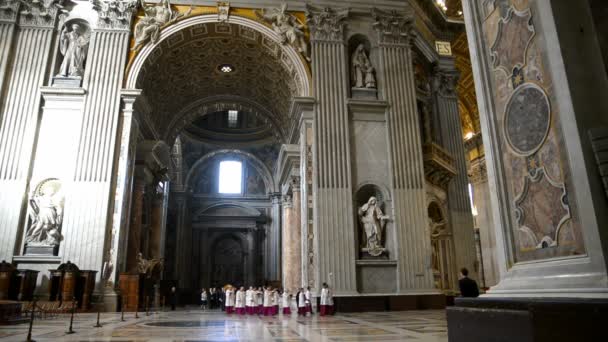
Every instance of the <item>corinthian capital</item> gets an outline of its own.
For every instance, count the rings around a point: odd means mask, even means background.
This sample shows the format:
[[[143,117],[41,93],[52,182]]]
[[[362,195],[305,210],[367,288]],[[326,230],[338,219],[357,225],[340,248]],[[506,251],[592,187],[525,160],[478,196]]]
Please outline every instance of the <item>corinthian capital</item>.
[[[98,15],[98,19],[97,28],[119,30],[129,30],[132,19],[137,10],[139,4],[138,0],[88,0],[93,4],[93,9],[97,11]]]
[[[334,9],[327,7],[319,9],[307,4],[306,7],[306,19],[311,35],[311,41],[318,41],[341,42],[344,40],[344,34],[345,20],[349,14],[349,9],[345,8],[339,9]]]
[[[439,95],[445,97],[456,97],[457,95],[456,90],[460,75],[457,70],[446,70],[437,66],[433,70],[433,91]]]
[[[404,14],[393,10],[389,12],[380,10],[376,8],[372,8],[372,16],[374,19],[373,27],[377,31],[380,44],[391,45],[409,45],[411,40],[416,37],[413,31],[414,16],[412,11],[408,9]]]
[[[19,0],[0,0],[0,22],[7,22],[14,23],[16,20],[19,8],[20,2]]]
[[[45,27],[50,28],[54,27],[59,13],[64,12],[63,7],[63,0],[19,0],[22,4],[19,19],[19,25],[24,26]]]

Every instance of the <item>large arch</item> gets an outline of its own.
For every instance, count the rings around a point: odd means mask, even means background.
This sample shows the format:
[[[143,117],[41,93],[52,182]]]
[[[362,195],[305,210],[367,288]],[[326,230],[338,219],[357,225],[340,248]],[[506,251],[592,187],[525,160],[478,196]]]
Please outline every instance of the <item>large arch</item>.
[[[305,61],[294,48],[287,44],[282,44],[278,34],[261,22],[238,16],[231,16],[228,23],[220,23],[216,15],[209,14],[190,17],[179,21],[163,30],[157,43],[148,42],[138,52],[128,66],[124,87],[128,89],[142,89],[151,110],[149,117],[151,123],[159,132],[161,137],[171,144],[180,129],[194,116],[201,115],[201,105],[211,106],[213,101],[226,102],[227,96],[265,116],[276,127],[279,138],[284,140],[291,124],[290,111],[293,99],[302,96],[311,96],[311,82],[308,67]],[[218,70],[224,61],[235,66],[232,73],[223,73]]]

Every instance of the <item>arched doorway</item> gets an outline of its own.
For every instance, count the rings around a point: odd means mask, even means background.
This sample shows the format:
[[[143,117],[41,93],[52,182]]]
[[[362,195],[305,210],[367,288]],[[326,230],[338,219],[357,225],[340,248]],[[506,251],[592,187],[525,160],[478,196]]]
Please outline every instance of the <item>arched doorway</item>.
[[[291,46],[282,44],[279,36],[269,27],[257,21],[233,15],[228,22],[218,22],[216,15],[201,15],[184,19],[164,29],[157,44],[145,44],[130,61],[125,86],[129,89],[141,89],[142,93],[135,102],[136,115],[143,118],[141,131],[159,138],[172,147],[172,159],[176,164],[176,175],[172,179],[169,203],[168,240],[172,249],[168,278],[177,280],[180,288],[195,295],[201,285],[210,286],[217,282],[256,282],[280,279],[280,206],[274,200],[277,191],[273,174],[281,145],[289,141],[291,128],[298,119],[292,112],[294,99],[310,95],[310,78],[307,63]],[[246,215],[230,219],[198,215],[203,208],[233,204],[257,211],[260,217],[268,218],[259,222]],[[240,184],[234,193],[223,193],[219,187],[221,163],[228,161],[241,163]],[[218,234],[229,234],[238,238],[215,240]],[[239,238],[241,249],[234,249]],[[175,141],[179,141],[179,148],[173,148]]]

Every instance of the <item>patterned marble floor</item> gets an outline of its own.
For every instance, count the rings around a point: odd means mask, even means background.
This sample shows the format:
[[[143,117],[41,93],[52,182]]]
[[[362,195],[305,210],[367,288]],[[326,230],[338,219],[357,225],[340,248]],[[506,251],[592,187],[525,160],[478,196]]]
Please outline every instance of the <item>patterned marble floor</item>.
[[[206,312],[192,310],[152,313],[148,316],[140,313],[137,320],[132,313],[125,314],[125,322],[121,322],[120,314],[110,313],[102,314],[101,328],[94,328],[96,318],[96,314],[78,314],[74,322],[75,334],[67,335],[69,316],[63,315],[50,319],[36,320],[33,329],[33,339],[37,341],[139,341],[209,342],[214,341],[228,342],[247,341],[317,342],[324,341],[404,341],[427,342],[447,342],[447,328],[444,310],[439,310],[396,312],[379,312],[340,314],[330,317],[298,317],[294,315],[290,317],[248,317],[228,316],[218,311]],[[0,326],[0,341],[24,341],[27,334],[28,324],[13,326]]]

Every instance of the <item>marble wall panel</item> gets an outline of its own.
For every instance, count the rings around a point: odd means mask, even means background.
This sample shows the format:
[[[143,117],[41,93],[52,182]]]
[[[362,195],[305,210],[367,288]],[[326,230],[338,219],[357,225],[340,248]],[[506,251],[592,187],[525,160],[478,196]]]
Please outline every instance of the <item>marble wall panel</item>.
[[[505,170],[510,214],[514,224],[511,232],[514,242],[514,257],[517,262],[585,254],[585,249],[580,221],[577,212],[577,201],[573,193],[574,186],[569,171],[570,167],[559,117],[555,87],[565,86],[555,82],[553,72],[548,65],[547,52],[548,44],[544,32],[538,28],[540,19],[536,16],[534,1],[524,0],[512,0],[491,10],[483,24],[486,42],[491,48],[495,102],[498,128]],[[547,178],[540,183],[530,182],[540,171]],[[548,231],[553,233],[552,243],[541,243]],[[540,185],[530,187],[530,183]]]

